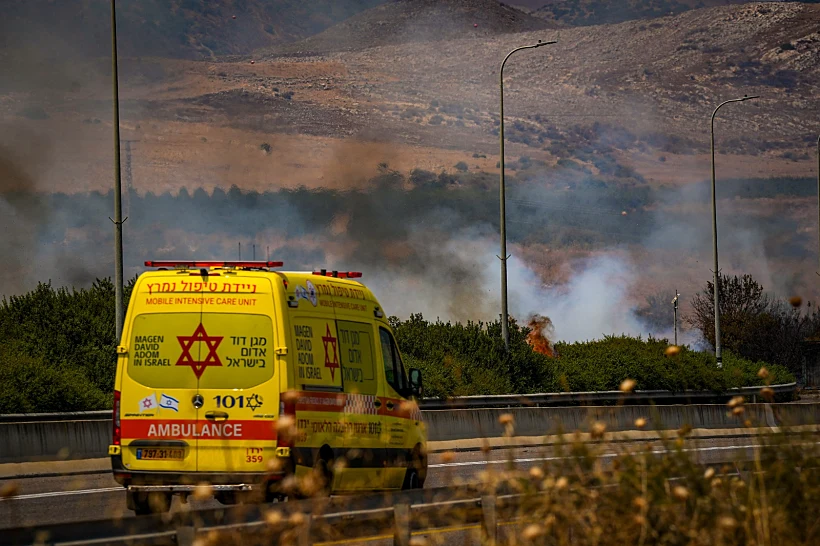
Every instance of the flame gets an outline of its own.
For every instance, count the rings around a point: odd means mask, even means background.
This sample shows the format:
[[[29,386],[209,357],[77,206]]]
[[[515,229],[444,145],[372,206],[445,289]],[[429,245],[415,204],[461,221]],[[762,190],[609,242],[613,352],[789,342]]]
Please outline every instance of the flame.
[[[549,357],[555,357],[553,346],[548,336],[552,335],[553,327],[551,319],[545,316],[536,314],[529,318],[528,326],[531,330],[527,336],[527,343],[531,346],[533,350]]]

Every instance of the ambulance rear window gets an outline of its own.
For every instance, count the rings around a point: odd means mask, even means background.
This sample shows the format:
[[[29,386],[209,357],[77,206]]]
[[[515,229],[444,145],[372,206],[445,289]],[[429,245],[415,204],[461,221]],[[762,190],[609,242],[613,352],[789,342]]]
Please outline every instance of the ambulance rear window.
[[[269,380],[273,375],[273,354],[272,323],[269,316],[231,313],[152,313],[137,316],[133,323],[127,370],[129,376],[146,387],[155,388],[250,388]]]
[[[184,388],[197,389],[197,378],[190,367],[177,365],[182,356],[182,347],[177,338],[178,335],[189,335],[196,330],[200,322],[201,313],[155,313],[138,315],[133,322],[128,357],[127,373],[132,379],[147,387],[156,388]],[[193,357],[198,360],[200,356],[200,347],[195,347]]]
[[[241,389],[254,387],[272,378],[274,373],[274,350],[272,322],[270,317],[263,315],[231,313],[203,313],[202,324],[215,339],[222,338],[220,342],[213,341],[202,343],[202,359],[207,361],[208,347],[214,347],[220,365],[208,366],[201,375],[199,386],[202,389],[224,389],[228,388]]]

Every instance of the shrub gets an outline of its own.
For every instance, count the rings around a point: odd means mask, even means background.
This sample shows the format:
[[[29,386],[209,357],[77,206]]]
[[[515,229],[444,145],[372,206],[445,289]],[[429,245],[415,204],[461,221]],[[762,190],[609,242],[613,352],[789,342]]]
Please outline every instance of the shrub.
[[[87,378],[83,372],[71,367],[44,363],[43,359],[27,356],[5,346],[0,348],[0,414],[19,413],[83,411],[111,408],[112,398],[111,390],[104,392]]]
[[[107,393],[112,391],[115,371],[114,284],[108,279],[98,279],[89,289],[71,290],[64,288],[55,289],[49,284],[40,283],[35,290],[21,296],[13,296],[0,302],[0,344],[14,347],[15,353],[40,361],[46,366],[83,376],[100,391]],[[126,290],[125,299],[126,305],[130,292],[130,285]]]
[[[391,318],[398,344],[410,367],[421,369],[425,379],[426,396],[435,397],[487,394],[616,390],[625,378],[636,380],[638,389],[651,390],[658,389],[679,392],[687,390],[704,390],[718,393],[737,387],[764,384],[756,374],[763,365],[769,368],[771,383],[786,383],[795,380],[785,367],[747,360],[726,353],[722,370],[717,368],[714,356],[709,353],[695,351],[683,346],[675,357],[666,357],[665,352],[669,345],[668,340],[651,338],[647,340],[625,336],[609,336],[596,341],[554,344],[558,358],[551,358],[533,351],[526,341],[529,329],[510,322],[510,351],[506,354],[500,335],[500,322],[456,324],[439,322],[429,323],[420,315],[413,315],[406,322]]]
[[[462,161],[460,161],[454,165],[455,169],[461,172],[466,172],[469,168],[466,162]]]

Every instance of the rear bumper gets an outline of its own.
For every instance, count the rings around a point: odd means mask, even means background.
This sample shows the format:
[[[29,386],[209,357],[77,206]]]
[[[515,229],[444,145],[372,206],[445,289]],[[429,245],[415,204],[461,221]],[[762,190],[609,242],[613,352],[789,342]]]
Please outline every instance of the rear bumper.
[[[199,486],[189,485],[130,485],[126,487],[128,492],[137,493],[164,492],[185,494],[192,493]],[[224,484],[220,485],[209,485],[208,487],[212,492],[235,491],[250,491],[259,485],[243,484]]]
[[[124,467],[121,455],[111,455],[112,470],[115,481],[131,490],[140,490],[169,491],[190,492],[199,484],[206,483],[216,490],[228,490],[239,491],[275,482],[280,481],[293,472],[293,466],[289,458],[281,471],[275,473],[263,472],[258,473],[200,472],[171,472],[135,471]]]

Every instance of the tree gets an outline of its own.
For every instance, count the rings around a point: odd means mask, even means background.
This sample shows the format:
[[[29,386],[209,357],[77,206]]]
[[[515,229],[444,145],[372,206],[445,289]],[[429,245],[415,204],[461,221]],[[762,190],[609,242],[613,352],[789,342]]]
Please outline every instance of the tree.
[[[741,277],[720,275],[719,282],[721,325],[721,339],[724,347],[736,352],[743,336],[744,326],[758,320],[768,307],[769,301],[761,286],[749,274]],[[695,295],[692,300],[693,313],[685,321],[700,331],[705,339],[714,350],[715,346],[714,315],[714,283],[709,281],[703,291]]]
[[[728,277],[721,274],[719,280],[722,347],[745,358],[782,364],[795,373],[801,368],[801,343],[806,339],[820,332],[820,315],[816,312],[802,312],[800,308],[772,298],[765,293],[763,287],[749,275]],[[715,348],[714,315],[714,288],[712,282],[707,282],[706,288],[692,299],[693,313],[685,319],[692,326],[698,329],[711,347]]]

